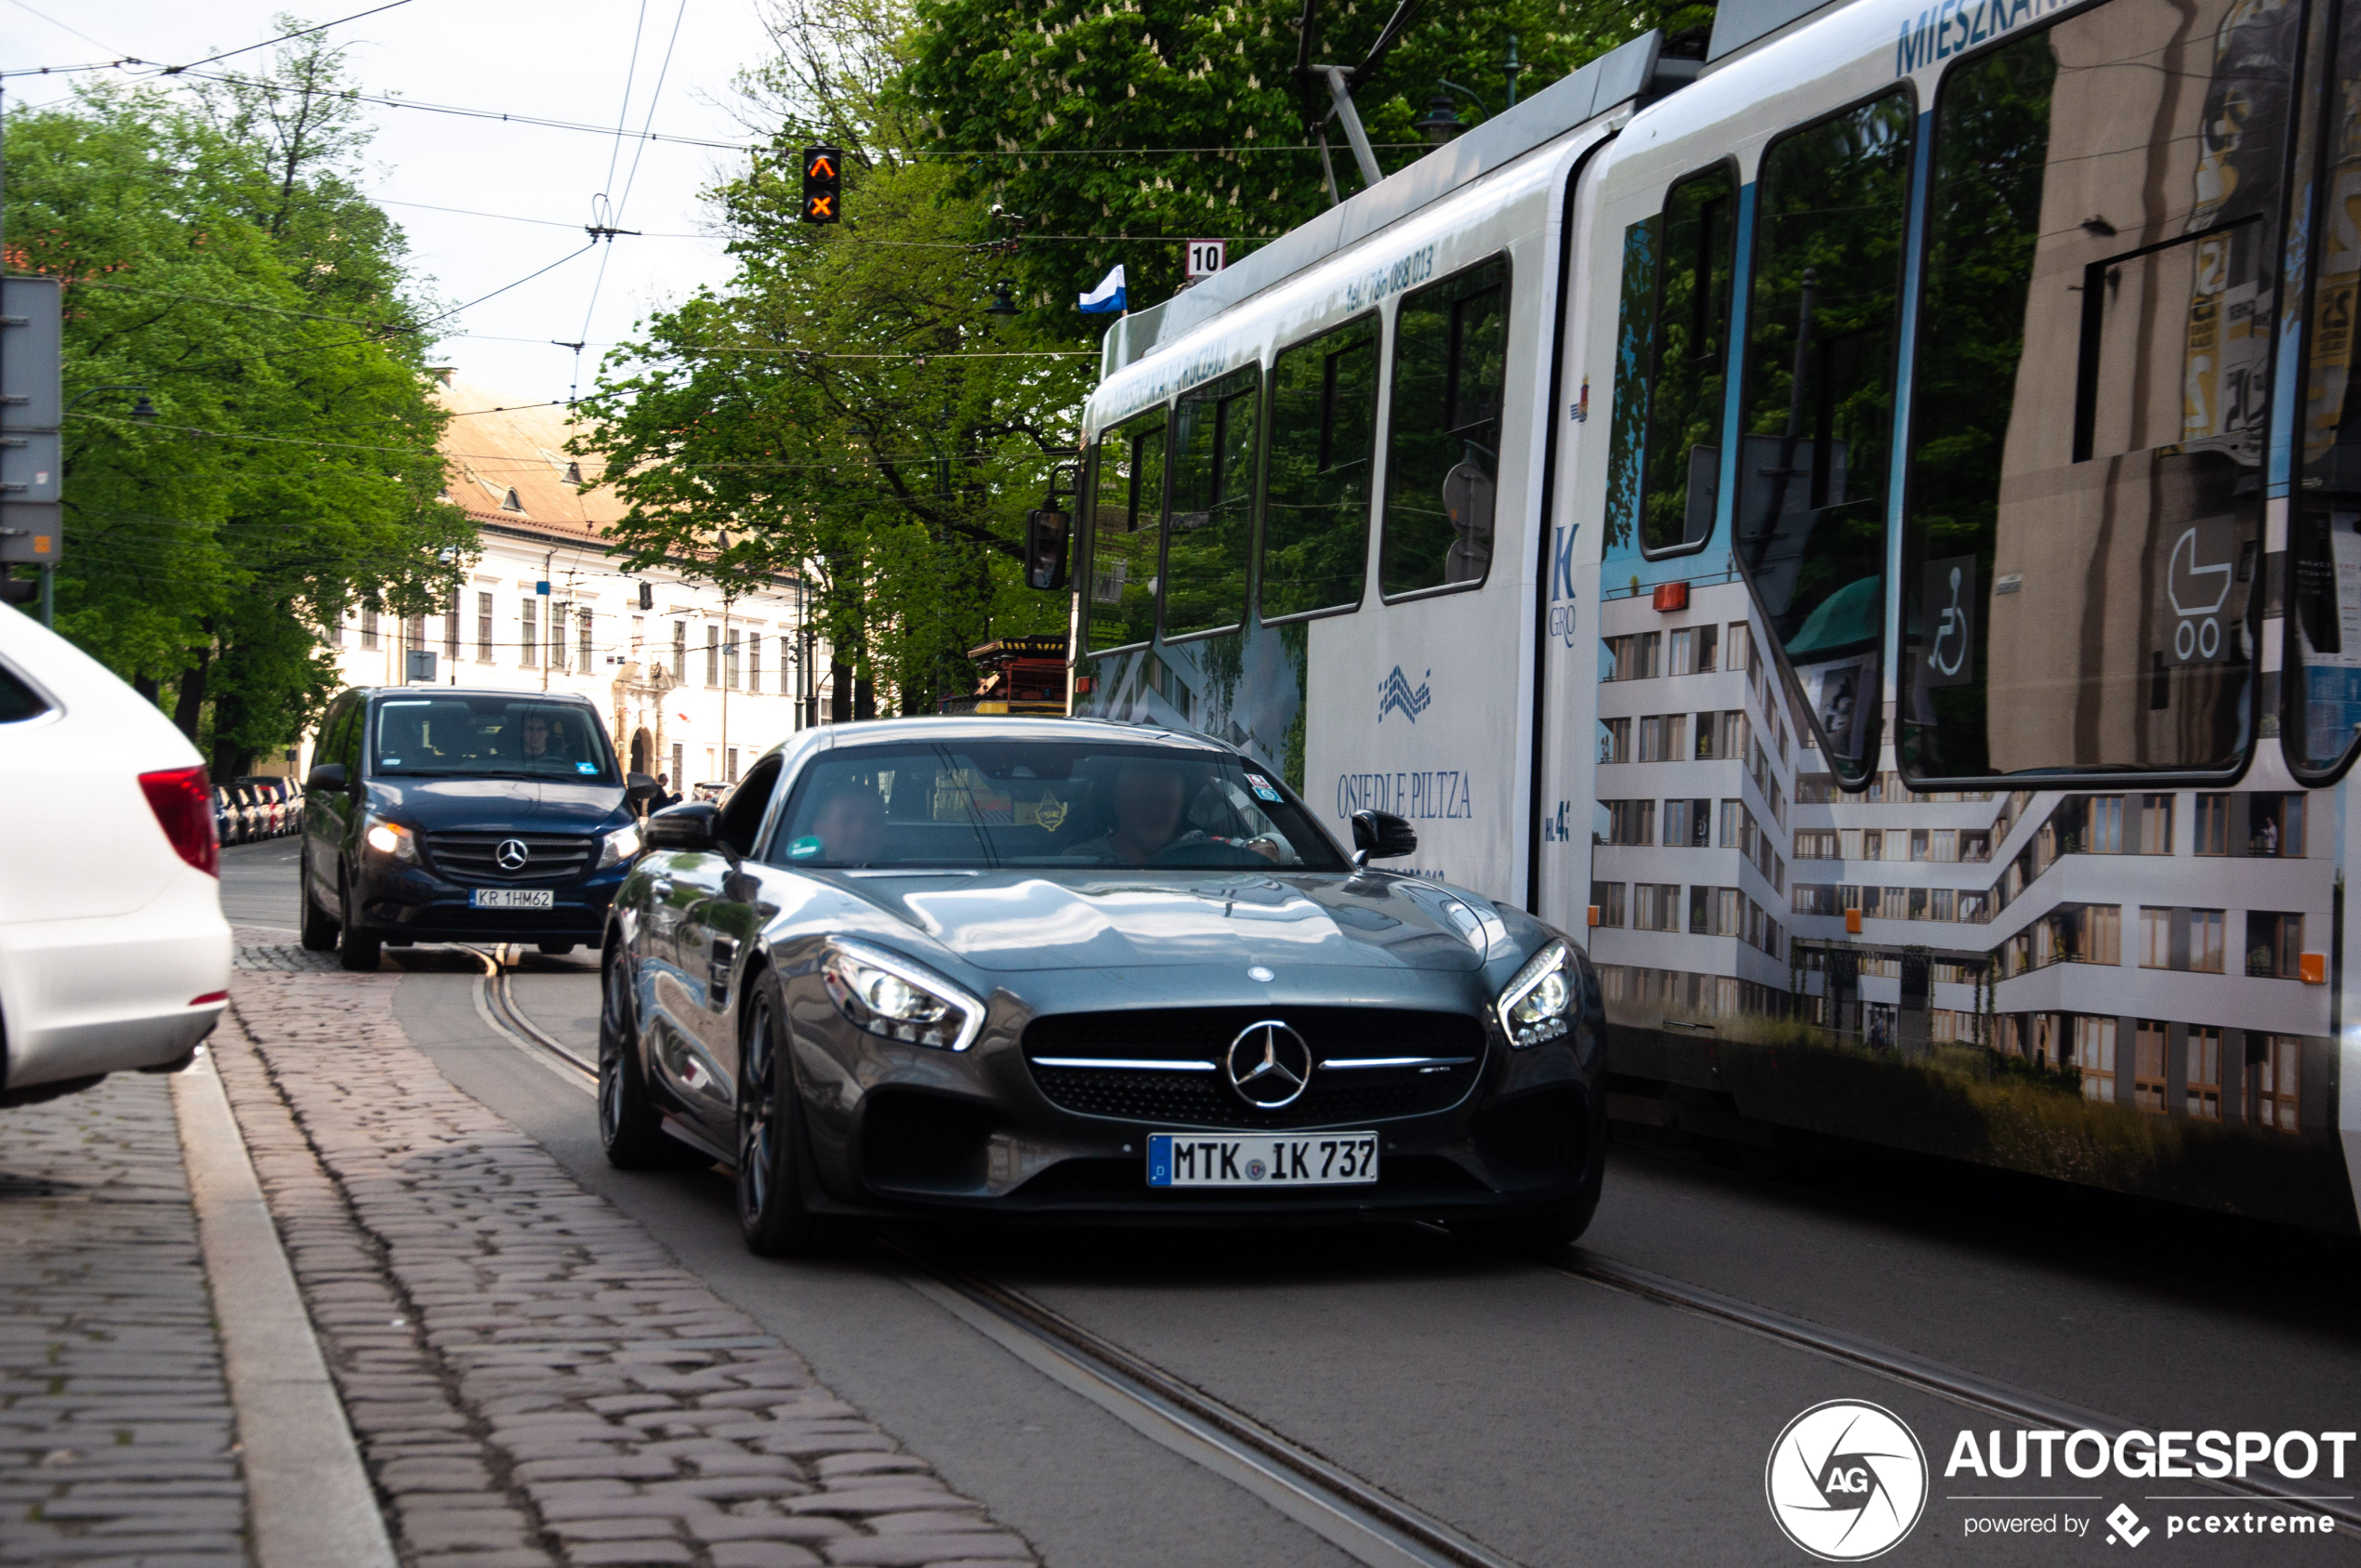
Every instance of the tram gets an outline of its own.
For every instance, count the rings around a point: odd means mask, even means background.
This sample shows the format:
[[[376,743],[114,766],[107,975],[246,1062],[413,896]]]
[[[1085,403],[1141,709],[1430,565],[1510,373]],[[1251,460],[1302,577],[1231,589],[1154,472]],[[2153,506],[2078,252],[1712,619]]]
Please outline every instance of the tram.
[[[1675,1131],[1765,1144],[1804,1128],[2332,1232],[2354,1232],[2355,1037],[2344,1021],[2348,773],[2361,741],[2361,398],[2350,405],[2361,251],[2361,23],[2319,0],[1730,0],[1702,60],[1668,59],[1653,34],[1605,56],[1172,299],[1121,319],[1104,339],[1071,575],[1072,712],[1199,730],[1254,752],[1340,833],[1363,807],[1412,819],[1418,872],[1531,911],[1587,939],[1606,995],[1614,1116]]]

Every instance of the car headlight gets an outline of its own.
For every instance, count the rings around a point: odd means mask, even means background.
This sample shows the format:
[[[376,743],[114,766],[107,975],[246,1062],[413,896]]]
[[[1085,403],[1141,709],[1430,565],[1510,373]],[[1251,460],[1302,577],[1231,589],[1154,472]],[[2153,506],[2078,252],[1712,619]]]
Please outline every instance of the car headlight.
[[[399,824],[379,820],[372,823],[364,834],[364,841],[369,848],[378,853],[402,862],[415,863],[418,861],[416,836],[413,830]]]
[[[640,831],[635,824],[609,832],[604,837],[596,869],[602,870],[613,865],[628,862],[640,852],[642,842]]]
[[[1563,941],[1552,941],[1523,965],[1500,994],[1495,1007],[1512,1047],[1528,1047],[1567,1034],[1579,992],[1573,970],[1571,951]]]
[[[982,1028],[984,1013],[983,1004],[946,980],[917,965],[877,950],[848,944],[832,945],[821,962],[822,977],[832,1000],[848,1020],[871,1034],[907,1043],[958,1051],[967,1049]]]

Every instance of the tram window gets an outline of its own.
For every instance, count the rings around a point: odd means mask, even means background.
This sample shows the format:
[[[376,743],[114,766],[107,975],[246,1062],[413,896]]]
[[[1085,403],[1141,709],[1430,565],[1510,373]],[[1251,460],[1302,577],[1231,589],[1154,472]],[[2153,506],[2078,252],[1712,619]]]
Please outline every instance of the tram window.
[[[2341,767],[2361,739],[2361,338],[2354,332],[2354,309],[2361,293],[2361,102],[2349,90],[2334,94],[2314,261],[2307,405],[2302,426],[2303,474],[2290,533],[2290,612],[2287,627],[2287,664],[2293,722],[2284,728],[2282,744],[2302,776],[2325,773]],[[2341,19],[2330,81],[2348,85],[2361,77],[2361,20]]]
[[[1651,554],[1699,547],[1712,530],[1717,504],[1735,227],[1733,176],[1721,165],[1672,186],[1658,221],[1662,241],[1653,309],[1653,374],[1650,379],[1642,525],[1643,549]]]
[[[1358,606],[1365,585],[1377,404],[1378,322],[1372,314],[1277,354],[1272,377],[1270,455],[1265,493],[1260,595],[1260,613],[1268,619]]]
[[[1405,297],[1398,310],[1388,450],[1387,498],[1380,552],[1380,588],[1388,597],[1440,586],[1480,585],[1491,563],[1507,341],[1507,260],[1497,257]]]
[[[1093,508],[1092,552],[1088,624],[1088,647],[1093,652],[1148,641],[1154,626],[1163,511],[1166,413],[1160,408],[1106,433],[1100,442]]]
[[[1767,620],[1767,639],[1796,677],[1831,770],[1855,781],[1874,767],[1884,619],[1885,518],[1902,264],[1914,120],[1906,93],[1894,92],[1782,137],[1766,151],[1758,176],[1748,350],[1734,520],[1735,552]]]
[[[2250,744],[2257,715],[2251,599],[2260,576],[2268,349],[2275,334],[2279,217],[2301,7],[2193,0],[2180,7],[2103,6],[2007,44],[1948,72],[1937,106],[1903,570],[1902,764],[1915,781],[2077,770],[2210,771],[2234,767]]]
[[[1260,423],[1260,373],[1250,367],[1189,392],[1178,404],[1167,557],[1162,573],[1165,631],[1168,637],[1238,626],[1245,613]]]

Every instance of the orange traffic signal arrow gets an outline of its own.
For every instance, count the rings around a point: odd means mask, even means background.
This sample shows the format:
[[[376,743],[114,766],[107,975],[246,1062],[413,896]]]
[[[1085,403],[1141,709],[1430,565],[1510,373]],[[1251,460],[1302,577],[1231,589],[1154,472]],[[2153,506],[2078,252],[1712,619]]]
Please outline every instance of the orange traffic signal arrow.
[[[808,178],[832,179],[837,178],[837,171],[830,159],[824,155],[814,159],[807,172]]]

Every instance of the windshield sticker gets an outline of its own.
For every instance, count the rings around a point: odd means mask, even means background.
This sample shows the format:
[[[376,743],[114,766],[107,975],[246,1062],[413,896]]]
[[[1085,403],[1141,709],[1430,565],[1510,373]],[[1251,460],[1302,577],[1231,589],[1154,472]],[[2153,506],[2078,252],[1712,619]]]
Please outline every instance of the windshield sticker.
[[[402,759],[398,758],[388,758],[382,759],[382,765],[389,767],[398,767],[402,765]]]
[[[1065,823],[1069,810],[1068,804],[1046,793],[1035,806],[1034,814],[1035,824],[1045,831],[1054,833]]]
[[[588,761],[577,761],[576,766],[578,773],[587,774],[596,774],[599,771],[598,764]]]
[[[1245,776],[1256,797],[1263,801],[1275,803],[1280,801],[1281,797],[1266,779],[1255,772],[1247,772]]]
[[[818,856],[822,850],[822,843],[816,837],[807,836],[797,838],[791,843],[788,850],[789,857],[794,860],[807,860]]]

